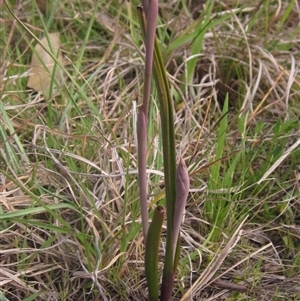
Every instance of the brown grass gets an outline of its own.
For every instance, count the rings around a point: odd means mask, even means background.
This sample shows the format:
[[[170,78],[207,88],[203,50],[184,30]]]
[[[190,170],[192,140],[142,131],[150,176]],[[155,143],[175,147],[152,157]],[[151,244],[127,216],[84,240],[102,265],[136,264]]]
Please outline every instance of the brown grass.
[[[30,92],[26,87],[32,40],[1,3],[1,24],[3,35],[7,40],[2,45],[0,84],[1,101],[8,115],[12,128],[0,117],[1,129],[5,129],[8,138],[0,142],[0,214],[55,204],[68,203],[75,207],[23,215],[9,219],[0,219],[0,290],[9,301],[24,300],[30,296],[35,300],[148,300],[143,265],[144,248],[140,231],[134,234],[135,224],[140,222],[137,205],[138,199],[136,179],[137,167],[133,119],[134,111],[132,101],[138,101],[142,92],[144,47],[131,36],[124,2],[120,12],[114,1],[103,4],[96,13],[91,36],[84,47],[83,39],[94,8],[94,1],[61,1],[54,15],[56,29],[62,33],[63,49],[67,69],[84,88],[89,100],[100,114],[96,114],[80,93],[73,108],[63,117],[69,97],[57,96],[50,100],[57,115],[53,117],[54,125],[49,124],[49,104],[41,95]],[[238,150],[241,138],[237,131],[238,114],[248,111],[247,127],[250,134],[245,138],[250,146],[268,147],[273,135],[272,128],[279,119],[296,119],[300,114],[299,103],[299,4],[297,0],[283,27],[281,21],[290,1],[280,1],[269,5],[265,14],[259,14],[260,10],[266,9],[262,1],[215,1],[212,14],[212,20],[223,14],[231,17],[207,31],[198,59],[192,83],[184,82],[187,62],[190,58],[191,43],[182,44],[166,56],[165,60],[176,102],[175,126],[177,147],[189,164],[192,187],[182,230],[182,257],[177,277],[173,300],[300,300],[300,276],[299,261],[300,226],[299,173],[293,161],[285,160],[276,171],[277,182],[272,180],[257,190],[254,186],[232,187],[234,193],[243,195],[232,204],[218,242],[208,238],[212,226],[203,209],[203,204],[216,198],[221,191],[209,191],[207,185],[210,176],[208,166],[214,158],[218,124],[225,97],[228,92],[230,104],[226,151],[228,156]],[[165,24],[173,40],[202,15],[199,9],[203,1],[185,1],[187,9],[161,2],[161,24]],[[153,107],[153,124],[149,149],[149,190],[153,196],[152,202],[158,202],[163,187],[162,166],[158,163],[161,152],[159,144],[159,112],[155,101]],[[38,13],[29,1],[20,1],[14,8],[15,15],[39,37],[44,35]],[[297,131],[278,137],[278,143],[286,143],[287,147],[299,139],[299,126]],[[267,158],[255,154],[255,160],[248,163],[255,176]],[[44,1],[37,1],[43,17],[48,19],[52,6]],[[251,135],[259,120],[268,125],[260,135]],[[86,47],[78,71],[74,72],[81,48]],[[5,153],[8,144],[17,155],[17,161]],[[75,98],[77,91],[69,78],[66,84]],[[26,154],[18,147],[15,134],[20,138]],[[269,217],[264,217],[266,205],[271,213]],[[255,18],[255,24],[248,30],[249,23]],[[247,218],[243,210],[250,207]],[[242,169],[236,176],[243,176]]]

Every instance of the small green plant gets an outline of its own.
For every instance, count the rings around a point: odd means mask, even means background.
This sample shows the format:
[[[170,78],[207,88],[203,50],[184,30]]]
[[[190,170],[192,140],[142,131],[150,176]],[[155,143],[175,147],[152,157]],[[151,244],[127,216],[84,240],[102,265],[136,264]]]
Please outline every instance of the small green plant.
[[[171,300],[174,277],[180,252],[179,238],[180,226],[189,190],[189,177],[186,166],[181,157],[176,170],[175,138],[174,133],[173,111],[174,111],[167,77],[159,47],[155,35],[158,10],[158,0],[151,0],[149,5],[147,1],[143,1],[143,8],[138,8],[142,30],[146,44],[145,75],[143,101],[138,118],[138,164],[140,196],[142,216],[143,231],[146,249],[145,254],[145,269],[150,301],[155,301],[159,299],[158,266],[158,256],[160,236],[162,226],[165,212],[165,208],[158,206],[155,210],[154,215],[150,227],[148,221],[147,186],[146,164],[147,154],[147,133],[148,113],[151,85],[152,65],[154,65],[154,77],[158,93],[160,104],[160,112],[162,127],[162,136],[164,167],[167,220],[167,235],[165,259],[160,300]]]

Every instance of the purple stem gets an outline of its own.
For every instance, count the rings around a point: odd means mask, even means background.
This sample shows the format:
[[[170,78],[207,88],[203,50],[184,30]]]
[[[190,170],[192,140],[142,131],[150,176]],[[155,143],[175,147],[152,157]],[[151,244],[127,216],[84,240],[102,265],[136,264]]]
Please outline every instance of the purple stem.
[[[158,0],[151,0],[149,5],[148,10],[149,11],[145,10],[146,16],[146,44],[145,67],[145,80],[144,84],[143,105],[143,109],[147,117],[148,115],[149,102],[151,90],[151,79],[153,63],[153,59],[154,43],[156,31],[156,27],[158,12]]]
[[[149,6],[147,0],[142,0],[147,20],[146,29],[146,45],[144,85],[143,102],[139,113],[137,125],[138,127],[137,131],[138,137],[138,173],[142,220],[144,240],[145,242],[149,226],[148,215],[147,188],[147,176],[146,172],[147,156],[147,131],[148,115],[151,87],[151,81],[153,62],[154,41],[155,39],[156,27],[158,12],[158,0],[151,0]]]
[[[149,226],[148,215],[147,189],[147,178],[146,169],[147,147],[147,119],[144,111],[141,109],[139,112],[137,123],[138,148],[138,174],[139,188],[141,208],[142,224],[143,228],[144,242],[145,244]]]

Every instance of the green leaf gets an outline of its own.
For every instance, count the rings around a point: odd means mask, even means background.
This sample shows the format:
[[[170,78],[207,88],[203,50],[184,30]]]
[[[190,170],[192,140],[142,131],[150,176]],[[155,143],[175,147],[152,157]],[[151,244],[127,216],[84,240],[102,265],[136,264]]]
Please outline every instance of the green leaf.
[[[160,236],[165,213],[164,207],[158,206],[155,210],[153,218],[149,228],[146,241],[145,260],[145,270],[147,282],[149,293],[149,301],[158,301],[158,289],[159,285],[158,280],[158,257]]]
[[[40,207],[36,207],[25,209],[19,210],[11,212],[3,213],[0,216],[0,220],[11,219],[27,215],[37,214],[46,212],[52,210],[65,209],[67,208],[72,209],[77,211],[75,207],[73,205],[65,203],[61,204],[51,204],[44,207],[38,206]]]

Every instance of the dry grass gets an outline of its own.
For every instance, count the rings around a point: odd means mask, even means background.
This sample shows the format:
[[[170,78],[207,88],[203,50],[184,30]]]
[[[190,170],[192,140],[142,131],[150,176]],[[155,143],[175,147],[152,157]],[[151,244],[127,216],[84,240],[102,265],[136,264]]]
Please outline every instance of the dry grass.
[[[39,94],[33,93],[26,88],[30,58],[34,42],[31,37],[1,3],[2,58],[0,69],[0,135],[0,246],[0,291],[9,300],[148,300],[143,265],[144,248],[142,243],[137,186],[137,168],[134,125],[135,105],[143,92],[143,48],[133,5],[116,1],[102,2],[96,10],[93,0],[48,2],[37,1],[41,14],[30,1],[22,1],[13,7],[15,15],[40,38],[45,31],[40,18],[49,23],[49,31],[61,32],[66,68],[71,76],[58,95],[47,101]],[[210,15],[202,1],[180,1],[178,5],[161,2],[159,33],[176,105],[176,145],[188,164],[191,177],[191,190],[182,231],[182,253],[173,300],[300,300],[300,228],[299,147],[289,152],[287,157],[264,182],[257,184],[265,173],[300,139],[299,122],[300,107],[299,82],[299,23],[300,17],[299,2],[277,1],[268,3],[253,1],[215,1]],[[159,111],[155,100],[152,105],[149,129],[149,188],[152,206],[163,198],[163,168],[161,155]],[[230,102],[219,179],[212,178],[211,164],[216,158],[221,113],[227,94]],[[216,221],[212,220],[205,204],[217,202],[224,203],[223,217],[219,216],[216,237],[212,230]],[[211,20],[201,41],[191,35],[200,20],[204,22],[206,14]],[[233,168],[232,178],[226,182],[229,168]],[[243,154],[235,167],[233,162],[238,154]],[[190,62],[197,57],[194,70]]]

